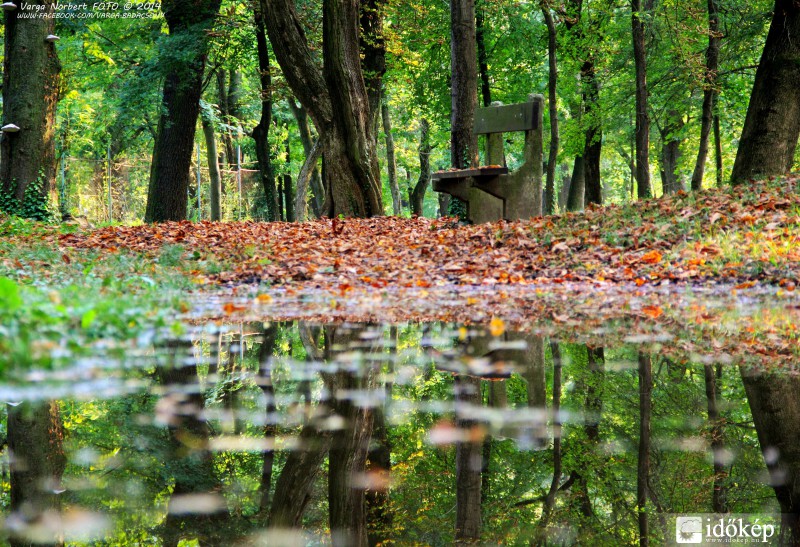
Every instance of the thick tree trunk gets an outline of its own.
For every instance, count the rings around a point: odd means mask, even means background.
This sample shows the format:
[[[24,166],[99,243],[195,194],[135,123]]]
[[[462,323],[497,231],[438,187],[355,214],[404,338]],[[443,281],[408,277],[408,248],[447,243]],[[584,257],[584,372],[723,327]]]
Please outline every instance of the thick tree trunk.
[[[800,545],[800,443],[796,442],[800,435],[800,399],[796,396],[800,390],[800,377],[780,372],[772,373],[748,369],[740,366],[740,371],[761,448],[770,477],[770,483],[774,490],[781,509],[783,530],[782,545]]]
[[[317,67],[292,1],[288,0],[262,0],[262,6],[267,14],[267,29],[274,52],[289,85],[298,99],[308,111],[320,133],[324,160],[323,174],[326,188],[326,204],[322,213],[332,217],[340,215],[366,217],[384,214],[379,173],[367,93],[361,68],[359,40],[359,2],[355,0],[338,1],[328,0],[323,1],[323,42],[324,78]]]
[[[395,155],[395,146],[392,134],[392,128],[388,105],[385,100],[381,106],[381,112],[386,146],[387,166],[387,170],[393,205],[393,213],[396,217],[402,214],[402,205],[400,191],[397,176],[397,169]]]
[[[451,163],[453,167],[461,169],[478,165],[477,138],[473,130],[475,112],[477,105],[477,77],[475,10],[474,0],[450,0],[451,20]]]
[[[646,67],[646,56],[644,19],[646,12],[641,0],[631,0],[632,10],[632,26],[636,87],[636,134],[636,174],[638,195],[639,199],[646,199],[652,197],[649,169],[649,138],[650,124],[648,110]]]
[[[221,176],[218,162],[218,158],[216,138],[212,122],[203,116],[202,121],[203,131],[206,143],[207,155],[207,162],[209,171],[210,187],[210,198],[211,220],[216,221],[221,220]]]
[[[432,148],[430,142],[430,127],[427,119],[423,118],[420,121],[420,137],[418,150],[420,167],[420,171],[418,180],[411,193],[411,211],[412,215],[423,216],[423,206],[425,194],[431,178],[430,155]]]
[[[322,153],[321,146],[318,140],[312,140],[311,133],[308,122],[308,116],[305,108],[301,105],[296,104],[294,100],[290,100],[289,104],[296,120],[301,141],[306,157],[306,163],[311,162],[308,167],[311,169],[309,177],[309,182],[311,190],[311,206],[314,214],[318,219],[321,215],[321,211],[325,197],[325,191],[323,187],[319,169],[317,163]],[[300,209],[297,202],[295,208],[298,213]],[[305,220],[305,215],[301,218],[298,214],[298,220]],[[316,154],[316,159],[309,159]],[[305,196],[304,192],[301,196]]]
[[[329,455],[328,495],[329,509],[329,521],[333,546],[368,546],[365,491],[366,485],[357,483],[365,477],[367,459],[374,421],[374,413],[370,407],[356,405],[352,398],[339,396],[340,392],[345,394],[354,390],[375,390],[375,375],[373,369],[358,372],[342,371],[324,376],[326,387],[332,395],[332,408],[334,413],[343,419],[344,428],[334,436]],[[325,359],[331,362],[338,351],[352,351],[354,343],[360,341],[361,330],[357,329],[346,331],[342,328],[328,327],[325,331]]]
[[[637,473],[637,504],[639,539],[639,546],[646,547],[649,543],[649,532],[647,508],[648,489],[650,470],[650,444],[652,401],[652,391],[653,385],[651,361],[651,356],[640,352],[638,358],[639,398],[639,439]]]
[[[796,0],[776,0],[773,17],[757,72],[731,178],[733,185],[742,184],[753,178],[784,174],[792,168],[800,129],[800,43],[800,3]]]
[[[145,221],[154,222],[185,219],[187,212],[187,192],[189,188],[196,122],[198,117],[205,58],[208,46],[208,33],[219,10],[221,0],[170,0],[162,3],[162,9],[171,33],[165,43],[165,48],[176,48],[175,40],[179,40],[181,50],[191,49],[191,57],[171,63],[164,84],[161,116],[153,153]]]
[[[3,126],[13,124],[20,128],[18,132],[3,132],[0,136],[0,210],[26,217],[41,219],[49,217],[47,206],[51,189],[55,187],[56,166],[55,157],[55,120],[60,66],[54,43],[44,41],[45,36],[53,33],[55,19],[46,17],[20,18],[19,13],[30,13],[36,8],[42,9],[41,15],[52,15],[55,5],[45,0],[35,0],[27,3],[31,7],[26,9],[22,3],[17,10],[5,11],[3,81],[2,95],[3,103]]]
[[[601,205],[603,202],[601,172],[600,171],[602,146],[602,129],[600,117],[599,98],[599,84],[596,79],[594,62],[591,60],[584,64],[582,71],[582,85],[584,92],[585,118],[589,119],[585,135],[585,147],[583,156],[584,166],[584,205],[593,204]]]
[[[255,142],[256,157],[258,162],[260,177],[265,196],[267,212],[266,221],[275,221],[279,219],[277,192],[274,173],[269,148],[269,133],[272,122],[272,91],[271,70],[264,17],[259,5],[255,10],[255,19],[257,50],[258,54],[261,96],[261,114],[259,122],[252,131],[252,137]]]
[[[704,95],[702,107],[700,142],[696,161],[691,181],[691,190],[701,190],[708,150],[708,143],[711,130],[715,99],[717,94],[717,80],[720,46],[719,21],[718,17],[717,0],[707,0],[708,28],[708,46],[706,50],[706,63],[704,79]]]
[[[40,520],[46,512],[59,512],[61,508],[60,496],[62,476],[66,465],[66,459],[63,448],[64,432],[57,402],[26,403],[16,406],[8,406],[7,435],[9,452],[12,457],[10,468],[10,511],[27,526],[41,527],[44,523]],[[14,547],[28,546],[34,544],[26,536],[24,528],[19,535],[13,534],[9,543]],[[58,530],[51,530],[52,536],[43,542],[37,541],[36,545],[62,545]]]
[[[481,523],[481,489],[482,445],[479,439],[463,441],[456,443],[456,512],[455,545],[468,545],[477,543],[480,539]],[[470,432],[476,425],[474,421],[462,417],[459,407],[470,406],[481,406],[480,380],[473,377],[459,375],[455,377],[456,403],[456,428],[463,432]]]
[[[542,2],[542,11],[548,30],[548,62],[549,68],[548,91],[548,98],[550,125],[550,142],[546,175],[544,213],[550,215],[554,213],[555,205],[555,179],[560,139],[559,134],[557,100],[557,81],[558,77],[557,60],[557,31],[548,2]]]

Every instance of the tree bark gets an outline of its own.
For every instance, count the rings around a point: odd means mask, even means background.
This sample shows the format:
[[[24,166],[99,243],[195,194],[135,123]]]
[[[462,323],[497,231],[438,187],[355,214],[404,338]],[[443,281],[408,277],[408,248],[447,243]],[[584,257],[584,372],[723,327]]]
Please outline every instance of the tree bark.
[[[418,150],[420,167],[420,171],[418,180],[411,193],[411,211],[412,215],[423,216],[423,207],[425,194],[431,178],[430,155],[432,148],[430,142],[430,127],[427,119],[423,118],[420,121],[420,137]]]
[[[33,526],[42,525],[39,521],[46,512],[59,512],[61,508],[60,495],[62,477],[66,464],[66,457],[63,449],[64,431],[57,402],[25,403],[16,406],[8,406],[7,433],[9,452],[13,458],[10,467],[10,511],[27,525]],[[21,535],[13,534],[10,539],[11,547],[20,547],[34,544],[25,535],[24,528]],[[58,530],[52,530],[52,536],[44,543],[36,542],[36,545],[62,545]]]
[[[583,155],[575,156],[572,175],[566,205],[567,211],[582,211],[584,206],[585,182],[585,164]]]
[[[377,139],[378,131],[378,124],[381,114],[382,86],[383,76],[386,71],[385,50],[385,40],[383,34],[383,11],[387,0],[362,0],[360,18],[360,44],[362,55],[362,60],[361,64],[364,75],[365,86],[368,98],[372,135]]]
[[[718,15],[717,0],[707,0],[708,28],[708,46],[706,50],[706,64],[704,78],[704,95],[702,107],[700,142],[696,161],[691,182],[691,190],[701,190],[708,150],[708,143],[712,125],[713,114],[717,91],[717,80],[720,46],[719,22]]]
[[[639,427],[639,439],[637,473],[637,506],[639,537],[639,546],[646,547],[649,543],[649,532],[647,508],[648,490],[650,467],[650,441],[652,405],[652,389],[653,385],[651,361],[651,356],[640,352],[638,358],[639,396],[639,408],[640,412]]]
[[[325,197],[325,191],[323,187],[319,169],[317,163],[322,153],[321,146],[319,139],[313,141],[308,122],[308,116],[305,108],[301,105],[298,105],[292,98],[289,103],[297,123],[300,137],[306,158],[306,164],[310,161],[311,156],[316,154],[316,158],[309,164],[311,169],[309,182],[311,190],[311,204],[313,213],[317,218],[321,217],[321,211]],[[298,220],[305,220],[305,215],[301,219],[298,215]],[[296,211],[300,210],[296,203]],[[318,151],[314,153],[315,146]]]
[[[309,183],[313,181],[314,175],[318,175],[317,167],[317,163],[322,153],[320,142],[318,138],[307,152],[307,156],[298,175],[295,196],[295,216],[297,221],[301,222],[307,220],[307,194]],[[312,194],[312,205],[316,200]],[[318,214],[317,210],[314,214]]]
[[[800,389],[800,376],[783,373],[772,373],[748,369],[743,366],[740,371],[761,448],[770,477],[770,481],[780,505],[782,517],[782,533],[786,534],[781,540],[781,545],[798,545],[800,541],[800,443],[796,442],[800,435],[800,399],[796,396]]]
[[[796,0],[776,0],[773,17],[756,76],[731,178],[733,185],[745,183],[751,178],[781,175],[792,169],[800,128],[800,40],[800,3]]]
[[[639,199],[646,199],[652,197],[649,169],[649,138],[650,124],[648,110],[648,96],[646,70],[645,26],[644,19],[647,15],[645,8],[643,8],[641,0],[631,0],[632,10],[632,26],[636,87],[635,99],[636,105],[636,138],[636,174],[638,195]]]
[[[271,160],[269,145],[269,133],[272,122],[272,91],[271,70],[264,15],[259,5],[255,7],[255,19],[257,50],[258,55],[261,96],[261,115],[258,123],[252,131],[252,137],[255,142],[256,157],[258,162],[260,177],[265,196],[267,212],[266,221],[275,221],[279,219],[277,192],[273,167]]]
[[[23,3],[17,10],[5,11],[3,81],[3,125],[14,124],[20,128],[19,133],[3,132],[0,136],[0,210],[10,213],[42,220],[50,216],[47,206],[51,189],[55,187],[56,168],[55,153],[55,117],[58,98],[58,76],[61,68],[54,43],[46,42],[43,37],[53,33],[55,19],[46,17],[20,18],[19,14],[25,10],[28,14],[32,9],[24,10]],[[33,8],[42,8],[40,15],[52,15],[55,5],[45,0],[26,2]]]
[[[481,489],[482,445],[480,439],[470,439],[456,443],[456,512],[455,545],[475,544],[480,540],[481,522]],[[468,435],[477,426],[473,420],[463,418],[459,407],[470,406],[481,406],[480,380],[470,376],[457,375],[455,379],[456,401],[456,428]]]
[[[333,217],[340,215],[362,217],[383,215],[383,207],[378,166],[367,93],[361,66],[359,39],[359,2],[355,0],[338,1],[328,0],[323,1],[323,45],[324,77],[316,65],[292,1],[288,0],[261,0],[267,15],[267,29],[274,52],[289,85],[298,99],[308,111],[322,138],[324,165],[323,174],[327,195],[323,214]]]
[[[461,169],[478,165],[477,150],[477,138],[473,130],[475,112],[477,105],[477,77],[475,10],[474,0],[450,0],[451,22],[451,163],[453,167]]]
[[[278,331],[278,327],[273,324],[264,328],[263,338],[259,352],[259,365],[261,377],[260,386],[265,399],[265,412],[266,424],[264,428],[264,436],[267,441],[274,443],[277,432],[275,391],[272,376],[272,358],[274,354]],[[263,453],[261,479],[259,487],[260,496],[258,513],[260,524],[265,527],[268,523],[270,500],[270,495],[275,455],[274,449],[266,449]]]
[[[719,393],[717,381],[721,376],[722,369],[720,364],[715,372],[713,365],[704,365],[704,375],[708,417],[710,426],[711,444],[714,477],[712,499],[712,508],[714,513],[728,513],[726,480],[728,475],[723,460],[725,447],[724,434],[724,428],[719,409]]]
[[[209,170],[210,188],[210,199],[211,221],[221,221],[221,177],[218,160],[217,144],[213,124],[207,117],[202,116],[202,125],[206,143],[207,155],[207,162]]]
[[[392,128],[389,110],[387,102],[384,100],[381,106],[381,112],[386,145],[387,169],[390,188],[392,197],[393,209],[393,213],[396,217],[402,214],[402,205],[400,191],[397,176],[397,169],[395,155],[395,146],[392,134]]]
[[[145,222],[159,222],[171,220],[185,220],[187,212],[187,193],[190,181],[196,121],[199,113],[205,59],[208,47],[207,33],[213,25],[222,0],[170,0],[162,2],[162,9],[171,34],[165,42],[165,50],[178,47],[182,49],[191,48],[191,57],[172,61],[168,69],[163,89],[162,112],[153,154],[145,218]],[[175,44],[176,39],[180,41],[180,46]]]
[[[488,63],[488,56],[485,41],[485,30],[483,2],[486,0],[477,0],[475,8],[476,34],[476,41],[480,82],[481,97],[483,106],[487,107],[491,105],[491,93]]]
[[[684,182],[677,171],[681,155],[680,145],[681,143],[680,132],[683,128],[684,122],[680,113],[674,110],[669,110],[666,115],[666,120],[663,129],[660,131],[662,143],[661,164],[661,174],[663,194],[672,194],[684,189]]]
[[[548,64],[549,68],[548,89],[548,98],[550,125],[550,139],[545,188],[545,214],[552,215],[555,209],[555,178],[560,140],[559,133],[557,101],[557,82],[558,78],[557,57],[557,32],[554,20],[549,6],[549,2],[543,1],[541,8],[548,30]]]

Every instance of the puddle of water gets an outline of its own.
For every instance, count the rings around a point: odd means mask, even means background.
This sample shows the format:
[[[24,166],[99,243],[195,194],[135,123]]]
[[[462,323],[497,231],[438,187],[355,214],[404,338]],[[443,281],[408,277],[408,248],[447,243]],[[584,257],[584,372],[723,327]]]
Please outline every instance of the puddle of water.
[[[638,505],[645,507],[648,538],[658,545],[675,535],[664,515],[721,512],[772,514],[787,512],[800,471],[798,374],[747,367],[725,344],[698,355],[695,344],[687,349],[688,360],[674,357],[685,338],[660,328],[644,332],[609,322],[591,327],[588,345],[578,342],[572,332],[544,325],[540,334],[522,333],[494,323],[487,328],[441,323],[385,325],[242,321],[237,323],[196,320],[179,340],[163,336],[144,337],[127,352],[103,353],[51,371],[27,371],[5,375],[0,397],[5,403],[4,534],[30,542],[184,545],[256,545],[357,544],[446,545],[476,537],[485,545],[530,543],[614,545],[634,543],[641,530]],[[713,323],[716,331],[736,330],[734,319]],[[772,321],[764,311],[762,325]]]

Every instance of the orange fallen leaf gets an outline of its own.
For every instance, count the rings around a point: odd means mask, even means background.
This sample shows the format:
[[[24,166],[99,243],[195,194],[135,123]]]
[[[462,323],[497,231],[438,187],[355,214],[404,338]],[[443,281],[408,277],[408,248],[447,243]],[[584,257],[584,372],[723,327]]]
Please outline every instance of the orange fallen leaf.
[[[654,250],[649,252],[642,256],[641,261],[650,264],[655,264],[661,262],[663,256],[658,250]]]
[[[663,311],[661,307],[656,305],[651,306],[644,306],[641,311],[647,316],[653,319],[656,319],[662,315]]]

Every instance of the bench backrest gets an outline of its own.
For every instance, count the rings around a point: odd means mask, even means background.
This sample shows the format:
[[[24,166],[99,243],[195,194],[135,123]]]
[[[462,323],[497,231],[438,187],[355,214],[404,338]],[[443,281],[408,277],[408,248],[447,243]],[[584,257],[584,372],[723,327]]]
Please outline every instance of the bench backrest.
[[[508,105],[492,106],[477,109],[475,114],[474,133],[478,135],[519,131],[527,131],[538,129],[538,102],[528,102]]]

